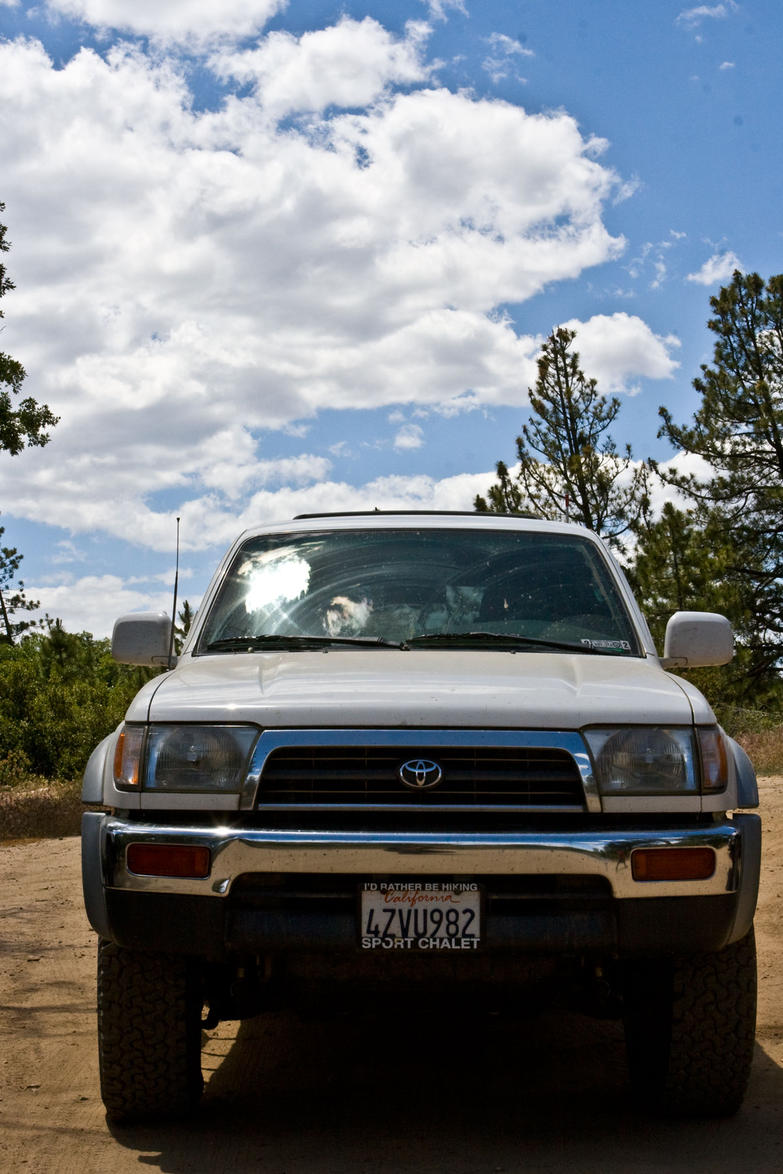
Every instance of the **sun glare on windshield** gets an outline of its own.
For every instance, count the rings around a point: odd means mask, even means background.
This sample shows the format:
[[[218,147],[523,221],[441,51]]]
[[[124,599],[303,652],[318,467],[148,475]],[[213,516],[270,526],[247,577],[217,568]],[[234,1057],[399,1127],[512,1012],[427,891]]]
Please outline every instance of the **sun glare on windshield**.
[[[244,602],[247,614],[256,613],[271,604],[291,602],[299,598],[307,591],[310,579],[311,569],[307,561],[289,550],[262,553],[255,559],[249,559],[238,572],[238,576],[247,579],[247,591]]]

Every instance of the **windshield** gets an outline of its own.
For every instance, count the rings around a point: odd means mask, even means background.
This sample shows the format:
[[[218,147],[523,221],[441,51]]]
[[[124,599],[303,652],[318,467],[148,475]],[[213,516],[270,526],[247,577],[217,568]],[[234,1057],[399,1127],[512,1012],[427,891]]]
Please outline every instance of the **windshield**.
[[[347,647],[377,644],[444,647],[482,647],[492,640],[475,638],[497,636],[498,646],[508,646],[514,637],[530,638],[530,648],[556,646],[624,655],[640,655],[637,639],[610,571],[591,542],[577,535],[482,529],[333,530],[260,536],[247,542],[237,555],[211,607],[199,645],[199,652],[262,648],[271,636],[297,647],[313,647],[316,641],[342,643]]]

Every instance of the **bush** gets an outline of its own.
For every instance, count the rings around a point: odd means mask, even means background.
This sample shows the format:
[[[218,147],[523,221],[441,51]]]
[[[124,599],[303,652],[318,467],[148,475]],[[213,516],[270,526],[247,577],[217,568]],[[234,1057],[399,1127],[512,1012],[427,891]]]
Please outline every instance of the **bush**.
[[[27,774],[37,775],[46,780],[60,779],[71,780],[80,777],[93,747],[122,720],[129,703],[141,685],[154,674],[150,670],[129,668],[112,661],[108,640],[96,640],[86,632],[76,635],[65,632],[60,622],[54,622],[46,634],[35,633],[14,646],[0,645],[0,761],[3,765],[0,780],[12,786]]]
[[[34,777],[29,760],[22,750],[13,749],[0,759],[0,789],[8,789],[29,784]]]
[[[741,707],[734,705],[725,705],[715,704],[714,709],[720,723],[730,736],[737,738],[760,734],[783,728],[783,716],[776,711]]]

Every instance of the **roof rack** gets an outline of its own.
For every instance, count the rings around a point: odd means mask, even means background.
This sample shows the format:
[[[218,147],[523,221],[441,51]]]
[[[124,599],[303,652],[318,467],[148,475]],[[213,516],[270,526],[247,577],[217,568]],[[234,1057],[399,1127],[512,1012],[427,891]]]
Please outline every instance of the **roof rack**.
[[[371,510],[325,512],[300,514],[295,516],[294,520],[309,520],[323,518],[358,517],[368,517],[380,515],[391,516],[461,516],[477,518],[511,517],[535,520],[542,520],[540,516],[530,512],[522,511],[499,514],[493,511],[445,510],[437,510],[433,509],[425,510],[395,509],[384,510],[376,508]]]

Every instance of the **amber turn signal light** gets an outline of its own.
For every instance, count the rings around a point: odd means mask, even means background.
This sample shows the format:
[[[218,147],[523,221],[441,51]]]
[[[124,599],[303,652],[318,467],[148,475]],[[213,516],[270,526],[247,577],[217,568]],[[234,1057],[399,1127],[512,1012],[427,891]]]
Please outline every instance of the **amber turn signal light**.
[[[652,848],[636,849],[632,854],[631,862],[633,879],[637,881],[680,881],[709,879],[715,872],[715,854],[713,849],[708,847],[683,847],[681,848]]]
[[[126,862],[128,870],[137,874],[144,875],[189,878],[203,878],[209,876],[210,866],[210,851],[207,847],[185,845],[132,843],[127,847]]]

